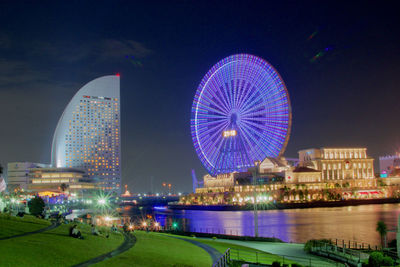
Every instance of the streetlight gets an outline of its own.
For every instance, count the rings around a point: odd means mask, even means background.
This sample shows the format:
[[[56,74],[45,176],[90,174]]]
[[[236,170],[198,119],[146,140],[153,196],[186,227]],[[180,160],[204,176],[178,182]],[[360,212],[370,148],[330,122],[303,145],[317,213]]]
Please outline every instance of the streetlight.
[[[258,219],[257,200],[257,191],[256,193],[257,180],[258,170],[260,162],[258,161],[257,160],[254,164],[255,166],[251,168],[248,169],[251,170],[252,174],[253,196],[254,201],[253,205],[254,219],[254,227],[255,237],[258,237]]]

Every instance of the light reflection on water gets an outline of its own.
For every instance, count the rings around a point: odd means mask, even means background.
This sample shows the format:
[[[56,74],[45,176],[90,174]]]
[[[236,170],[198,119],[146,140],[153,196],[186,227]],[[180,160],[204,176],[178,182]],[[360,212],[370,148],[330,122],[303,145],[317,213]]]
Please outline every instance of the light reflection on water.
[[[380,244],[380,237],[376,230],[376,225],[378,221],[383,220],[387,225],[389,230],[397,228],[397,219],[400,213],[400,204],[383,204],[381,205],[367,205],[343,207],[331,208],[319,208],[261,211],[258,212],[259,235],[266,237],[276,237],[287,242],[304,242],[310,239],[318,239],[322,238],[341,239],[362,242],[372,245],[376,245]],[[252,211],[196,211],[192,210],[180,211],[155,211],[155,218],[163,225],[170,225],[172,220],[177,220],[184,229],[196,232],[222,233],[238,235],[254,236],[254,219]],[[388,232],[388,241],[395,238],[395,232]]]

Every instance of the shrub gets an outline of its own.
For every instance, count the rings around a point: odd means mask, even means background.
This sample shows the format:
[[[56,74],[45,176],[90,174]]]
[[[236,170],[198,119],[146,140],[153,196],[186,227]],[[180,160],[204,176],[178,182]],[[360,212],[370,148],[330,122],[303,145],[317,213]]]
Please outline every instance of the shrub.
[[[45,204],[42,198],[36,196],[28,203],[29,209],[31,214],[37,216],[42,214],[44,210]]]
[[[383,258],[384,258],[383,254],[380,252],[372,252],[368,260],[368,266],[373,267],[380,267],[383,262]]]
[[[293,267],[302,267],[300,264],[294,263],[290,266]]]
[[[275,261],[273,262],[272,263],[272,267],[280,267],[281,266],[280,262],[276,261]]]
[[[387,256],[385,256],[384,258],[383,256],[382,266],[392,266],[394,265],[394,261],[391,257]]]

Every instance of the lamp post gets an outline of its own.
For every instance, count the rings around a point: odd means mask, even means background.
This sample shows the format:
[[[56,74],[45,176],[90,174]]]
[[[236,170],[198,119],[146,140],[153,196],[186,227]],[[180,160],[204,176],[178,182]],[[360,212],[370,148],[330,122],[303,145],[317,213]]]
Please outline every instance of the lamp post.
[[[254,229],[255,237],[258,237],[258,218],[257,199],[257,190],[256,192],[257,180],[258,170],[260,162],[258,161],[257,160],[254,164],[255,166],[251,168],[250,169],[252,173],[252,178],[253,192],[254,204],[253,202],[254,221]]]

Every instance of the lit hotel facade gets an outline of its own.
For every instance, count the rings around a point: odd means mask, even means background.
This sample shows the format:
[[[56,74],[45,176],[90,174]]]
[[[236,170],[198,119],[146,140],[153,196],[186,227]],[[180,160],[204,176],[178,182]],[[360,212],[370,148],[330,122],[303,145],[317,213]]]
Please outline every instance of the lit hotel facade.
[[[327,189],[334,189],[343,191],[344,196],[352,194],[353,189],[360,190],[361,194],[366,193],[369,197],[369,191],[374,192],[377,185],[377,180],[374,174],[374,159],[367,156],[367,148],[321,148],[315,149],[313,148],[299,151],[299,161],[290,163],[284,158],[266,158],[257,166],[257,185],[253,185],[253,175],[251,171],[241,173],[237,172],[225,174],[221,174],[216,177],[208,175],[204,175],[204,187],[196,189],[196,193],[202,194],[206,193],[222,193],[231,192],[249,194],[255,191],[260,192],[276,192],[282,189],[289,190],[299,190],[299,188],[306,188],[310,192],[314,190],[309,199],[315,199],[319,196],[321,191]],[[378,192],[377,196],[381,196],[382,192]]]
[[[121,177],[121,165],[120,120],[120,79],[119,75],[111,75],[98,78],[90,82],[81,88],[73,97],[65,109],[57,125],[53,139],[51,161],[53,167],[62,168],[77,168],[85,171],[91,181],[96,183],[100,189],[110,192],[115,192],[120,195]]]

